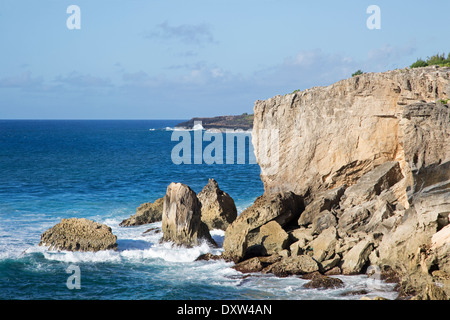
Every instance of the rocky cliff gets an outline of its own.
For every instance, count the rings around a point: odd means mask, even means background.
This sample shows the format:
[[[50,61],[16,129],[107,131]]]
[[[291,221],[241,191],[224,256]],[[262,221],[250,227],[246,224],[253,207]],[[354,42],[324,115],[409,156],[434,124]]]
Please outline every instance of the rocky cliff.
[[[404,295],[425,299],[442,299],[450,297],[450,226],[450,109],[448,102],[450,91],[450,68],[429,67],[365,74],[341,81],[327,87],[318,87],[284,96],[278,96],[255,104],[252,140],[265,188],[265,194],[237,218],[226,231],[224,243],[224,256],[241,264],[251,260],[261,271],[282,274],[304,274],[315,263],[316,269],[325,274],[351,274],[379,270],[386,276],[392,272],[400,284]],[[293,206],[295,197],[300,197],[302,206]],[[279,258],[267,260],[269,252]]]
[[[408,178],[408,184],[412,188],[411,170],[417,170],[435,164],[443,163],[450,159],[450,146],[448,142],[449,128],[448,124],[449,116],[448,106],[434,103],[440,99],[448,99],[450,94],[450,68],[423,68],[396,70],[383,73],[369,73],[341,81],[327,87],[317,87],[292,94],[274,97],[264,101],[257,101],[254,107],[253,143],[258,161],[263,169],[261,175],[266,192],[291,191],[303,195],[344,185],[354,184],[357,179],[378,165],[391,160],[399,161],[403,174]],[[268,132],[272,134],[272,139],[268,139]]]

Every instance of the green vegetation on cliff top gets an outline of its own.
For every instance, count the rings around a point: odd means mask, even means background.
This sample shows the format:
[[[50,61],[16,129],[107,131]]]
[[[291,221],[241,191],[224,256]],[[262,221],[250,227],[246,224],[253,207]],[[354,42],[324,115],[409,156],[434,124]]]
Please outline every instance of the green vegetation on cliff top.
[[[436,65],[446,67],[450,67],[450,52],[447,56],[447,58],[446,59],[445,54],[441,54],[437,54],[426,58],[428,59],[424,60],[420,58],[410,66],[410,68],[414,68],[431,66]]]

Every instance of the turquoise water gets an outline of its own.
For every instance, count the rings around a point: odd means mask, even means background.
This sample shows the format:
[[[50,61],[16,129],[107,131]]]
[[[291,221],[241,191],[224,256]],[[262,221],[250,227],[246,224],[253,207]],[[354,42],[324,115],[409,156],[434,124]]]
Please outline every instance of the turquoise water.
[[[218,181],[220,188],[232,196],[240,212],[250,205],[264,190],[259,176],[260,170],[257,164],[186,164],[176,165],[172,162],[171,153],[178,141],[171,141],[173,126],[182,120],[102,121],[31,121],[0,120],[0,299],[349,299],[345,292],[364,289],[376,295],[392,298],[396,296],[391,285],[368,279],[364,276],[340,277],[346,284],[344,288],[335,290],[310,290],[301,288],[307,281],[297,277],[279,278],[269,275],[254,274],[246,277],[231,268],[232,264],[221,261],[194,261],[199,255],[207,252],[220,253],[222,248],[212,248],[205,244],[189,249],[172,247],[170,243],[159,244],[161,224],[157,223],[138,227],[122,228],[118,226],[121,221],[133,214],[141,203],[153,201],[164,195],[168,184],[174,181],[185,183],[198,193],[211,177]],[[51,252],[38,245],[41,234],[64,218],[87,218],[109,225],[118,239],[118,250],[93,253]],[[71,274],[65,271],[71,266],[79,267],[79,289],[69,289],[67,282]],[[223,231],[213,230],[212,236],[220,245],[223,241]],[[149,227],[156,230],[144,234]],[[350,299],[358,299],[362,296],[354,295]]]

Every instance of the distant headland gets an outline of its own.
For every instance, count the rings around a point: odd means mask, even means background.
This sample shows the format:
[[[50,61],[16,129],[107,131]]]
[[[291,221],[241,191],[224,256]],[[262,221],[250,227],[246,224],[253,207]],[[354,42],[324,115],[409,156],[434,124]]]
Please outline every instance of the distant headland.
[[[185,128],[192,129],[196,121],[201,121],[202,125],[204,129],[209,129],[226,130],[224,129],[237,130],[239,129],[244,130],[251,130],[253,127],[253,114],[244,113],[240,115],[233,115],[210,117],[196,117],[184,122],[179,123],[174,127],[181,128]]]

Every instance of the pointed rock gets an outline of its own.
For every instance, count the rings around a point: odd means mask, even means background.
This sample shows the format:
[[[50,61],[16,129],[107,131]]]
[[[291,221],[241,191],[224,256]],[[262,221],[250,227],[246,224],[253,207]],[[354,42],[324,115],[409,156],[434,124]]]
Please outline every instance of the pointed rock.
[[[201,204],[193,190],[186,185],[179,183],[172,183],[168,186],[164,201],[162,220],[162,226],[163,234],[162,241],[170,241],[176,244],[190,247],[199,245],[205,240],[214,245],[216,245],[210,234],[207,226],[201,220]]]
[[[237,210],[233,199],[225,192],[220,189],[217,182],[213,179],[209,179],[208,183],[198,195],[198,198],[202,204],[201,215],[202,221],[207,225],[210,230],[217,229],[225,230],[237,217]]]

